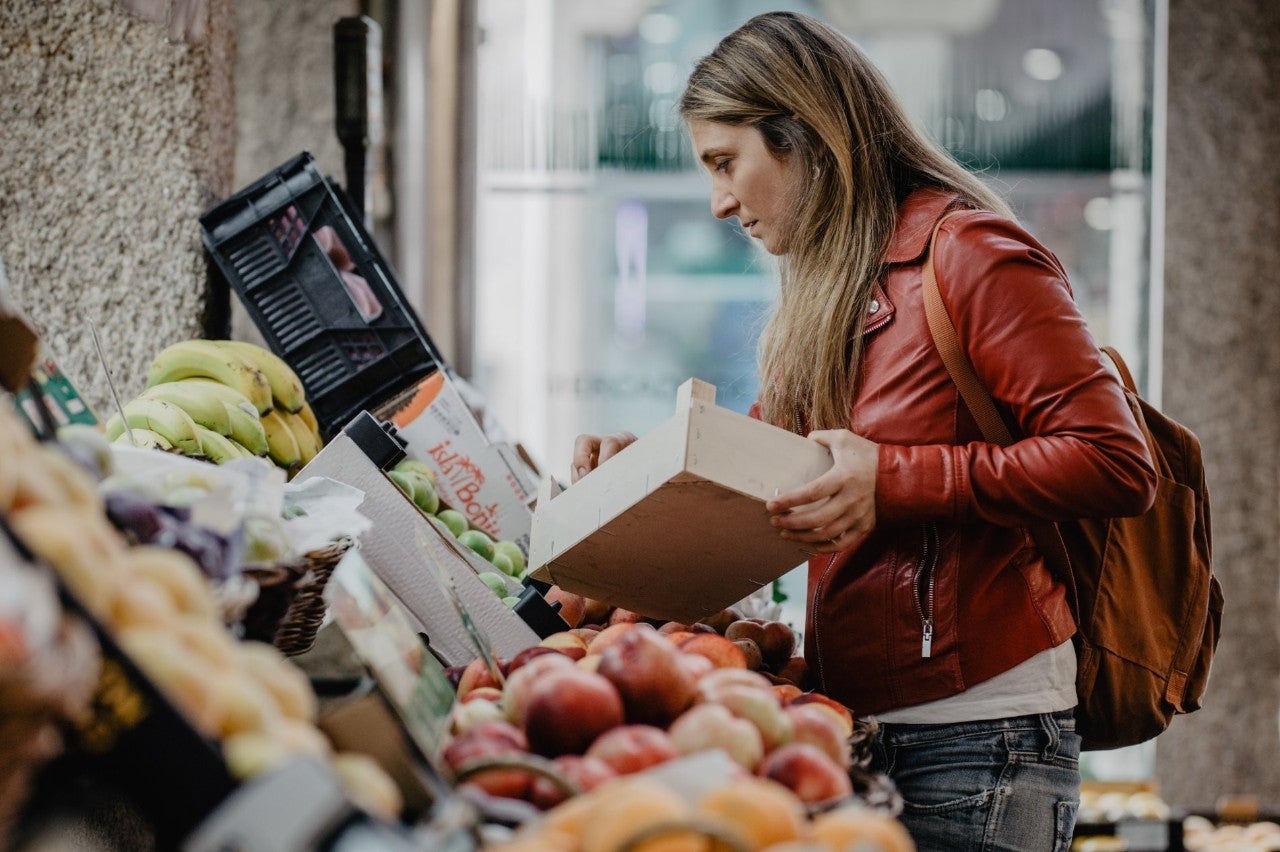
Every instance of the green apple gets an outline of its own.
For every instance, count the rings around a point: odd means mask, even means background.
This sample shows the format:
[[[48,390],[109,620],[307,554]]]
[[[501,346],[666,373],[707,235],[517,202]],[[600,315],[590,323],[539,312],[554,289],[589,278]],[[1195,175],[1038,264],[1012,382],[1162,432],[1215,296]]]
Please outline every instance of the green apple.
[[[420,473],[434,483],[435,479],[435,473],[427,464],[419,460],[415,459],[406,458],[397,463],[394,469],[399,471]]]
[[[432,480],[420,473],[411,471],[403,473],[411,478],[414,484],[413,500],[426,514],[435,514],[439,509],[440,501]]]
[[[505,555],[512,564],[512,570],[507,572],[513,576],[518,576],[524,571],[526,564],[525,556],[519,545],[509,540],[499,540],[494,543],[495,553]]]
[[[455,537],[459,536],[469,528],[469,523],[465,516],[459,511],[452,509],[443,509],[436,512],[436,517],[444,523]]]
[[[502,599],[502,602],[509,608],[514,608],[520,601],[520,596],[507,596]]]
[[[470,548],[487,561],[492,559],[494,552],[494,543],[492,538],[481,530],[469,529],[457,535],[459,542]]]
[[[511,560],[504,554],[495,551],[490,560],[492,564],[508,576],[515,576]]]
[[[390,480],[412,500],[415,492],[414,481],[412,477],[406,473],[401,471],[393,470],[386,474]]]
[[[479,578],[484,582],[487,587],[500,597],[506,597],[509,593],[509,589],[505,578],[496,572],[488,571],[478,573]]]

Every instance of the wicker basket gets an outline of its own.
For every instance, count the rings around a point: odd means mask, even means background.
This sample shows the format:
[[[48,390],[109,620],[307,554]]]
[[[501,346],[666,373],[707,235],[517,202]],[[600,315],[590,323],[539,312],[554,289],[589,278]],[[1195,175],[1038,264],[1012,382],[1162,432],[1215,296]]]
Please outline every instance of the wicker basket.
[[[269,642],[288,655],[298,655],[312,648],[326,613],[326,605],[323,594],[332,571],[356,541],[347,536],[323,548],[308,552],[302,559],[292,564],[247,570],[246,574],[256,581],[259,587],[258,598],[246,613],[243,624],[246,638]]]

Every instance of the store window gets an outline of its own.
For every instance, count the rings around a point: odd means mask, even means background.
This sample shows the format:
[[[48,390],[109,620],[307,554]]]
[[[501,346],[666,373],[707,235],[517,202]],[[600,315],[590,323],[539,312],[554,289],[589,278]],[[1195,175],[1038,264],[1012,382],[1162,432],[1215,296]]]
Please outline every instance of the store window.
[[[774,262],[731,224],[710,216],[707,180],[695,163],[675,109],[687,72],[722,36],[758,12],[787,8],[821,17],[853,38],[881,67],[914,117],[928,132],[1006,196],[1021,219],[1063,261],[1094,336],[1122,350],[1148,396],[1158,397],[1158,335],[1150,305],[1158,295],[1159,267],[1152,264],[1153,110],[1161,0],[912,0],[809,0],[798,2],[675,0],[479,0],[475,376],[498,418],[552,474],[565,476],[575,434],[625,429],[641,434],[672,414],[677,385],[692,376],[713,382],[719,405],[745,411],[757,392],[754,343],[775,288]],[[1098,771],[1140,775],[1151,766],[1149,750],[1102,759]],[[803,600],[803,578],[789,576],[793,607]]]

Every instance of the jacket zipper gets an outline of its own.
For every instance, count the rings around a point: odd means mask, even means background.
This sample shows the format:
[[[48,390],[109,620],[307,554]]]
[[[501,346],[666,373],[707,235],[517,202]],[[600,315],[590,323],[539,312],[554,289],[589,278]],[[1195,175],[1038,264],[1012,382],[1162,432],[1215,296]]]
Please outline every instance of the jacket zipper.
[[[833,552],[830,556],[814,591],[814,598],[815,609],[813,619],[813,634],[819,689],[825,692],[826,687],[822,664],[823,656],[821,650],[821,643],[820,632],[818,628],[819,622],[817,607],[822,599],[822,592],[838,554]]]
[[[923,540],[921,560],[913,582],[914,590],[914,603],[922,625],[921,658],[930,658],[932,654],[932,646],[934,627],[934,611],[937,563],[939,546],[936,525],[929,523],[922,526]]]

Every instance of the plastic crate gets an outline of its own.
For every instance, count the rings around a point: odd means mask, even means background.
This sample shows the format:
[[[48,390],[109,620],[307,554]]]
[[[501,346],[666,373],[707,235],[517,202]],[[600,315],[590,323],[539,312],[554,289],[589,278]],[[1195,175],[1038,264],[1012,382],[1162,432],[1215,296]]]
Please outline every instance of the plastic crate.
[[[303,152],[200,216],[203,242],[220,274],[239,297],[270,348],[296,370],[326,439],[343,427],[354,415],[406,388],[445,364],[423,325],[405,299],[387,263],[363,225],[344,190],[321,174],[309,152]]]

